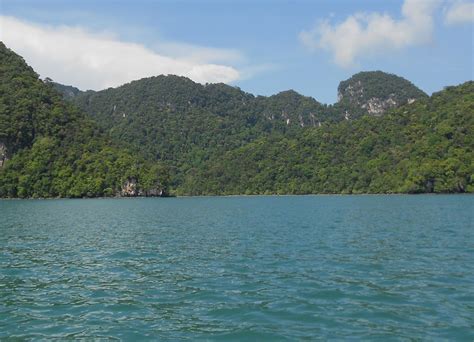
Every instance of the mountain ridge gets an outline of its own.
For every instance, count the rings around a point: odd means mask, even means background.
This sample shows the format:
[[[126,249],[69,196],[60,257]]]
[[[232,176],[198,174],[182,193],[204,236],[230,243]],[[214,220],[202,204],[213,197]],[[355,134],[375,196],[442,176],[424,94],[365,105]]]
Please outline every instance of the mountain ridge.
[[[183,186],[183,193],[202,194],[235,194],[239,193],[254,194],[307,194],[322,193],[333,194],[388,193],[458,193],[474,191],[474,140],[472,136],[474,129],[474,82],[470,81],[458,86],[446,88],[430,97],[388,112],[385,116],[367,116],[307,130],[297,136],[274,135],[261,138],[212,160],[197,175],[187,178]],[[201,181],[207,179],[213,180],[209,182]]]
[[[68,99],[87,94],[91,95],[95,93],[98,93],[136,86],[141,83],[149,84],[150,82],[157,81],[179,80],[195,87],[203,89],[205,88],[226,89],[234,92],[234,94],[240,93],[258,99],[268,99],[283,96],[286,94],[292,94],[312,101],[326,107],[337,106],[342,101],[347,98],[347,89],[350,89],[356,83],[364,83],[369,86],[369,93],[376,95],[374,89],[383,83],[386,93],[371,97],[385,99],[390,96],[393,95],[397,103],[393,106],[387,106],[384,110],[399,106],[409,101],[406,100],[414,100],[428,96],[426,93],[417,87],[411,82],[398,75],[377,70],[378,71],[362,71],[355,74],[345,80],[340,82],[337,88],[338,100],[332,104],[325,104],[318,101],[315,97],[311,96],[303,95],[292,89],[283,90],[275,94],[266,96],[262,95],[257,95],[247,92],[236,86],[232,86],[224,83],[209,83],[203,84],[193,81],[187,77],[174,75],[160,75],[147,77],[131,81],[116,87],[110,87],[106,89],[96,91],[92,90],[83,91],[71,85],[65,85],[56,82],[52,82],[53,86]],[[356,103],[359,109],[364,108],[364,103]],[[348,102],[354,103],[353,99],[348,99]],[[392,85],[387,90],[387,84]],[[191,88],[187,87],[188,91]],[[364,100],[371,100],[369,98]]]
[[[370,113],[360,100],[352,101],[347,95],[334,105],[326,105],[289,89],[268,97],[256,96],[225,84],[199,84],[180,76],[157,76],[131,82],[120,87],[103,90],[82,92],[71,86],[61,86],[49,80],[41,81],[21,57],[0,44],[0,68],[5,76],[0,79],[0,197],[91,197],[116,195],[159,194],[163,189],[181,195],[349,193],[375,193],[474,192],[474,142],[471,134],[474,130],[474,91],[472,82],[448,88],[429,97],[405,79],[378,71],[357,74],[342,83],[341,90],[347,89],[347,84],[363,85],[363,91],[354,93],[359,100],[361,93],[364,100],[394,100],[382,112]],[[360,77],[369,78],[370,82],[361,82]]]
[[[176,171],[177,179],[175,185],[181,184],[185,173],[215,155],[220,155],[232,149],[240,147],[262,136],[280,133],[292,136],[304,129],[342,121],[350,118],[347,114],[349,110],[354,119],[363,115],[360,106],[353,107],[349,102],[341,102],[334,105],[325,105],[310,97],[304,96],[293,90],[286,90],[271,96],[257,96],[243,91],[239,88],[220,83],[202,85],[182,76],[168,75],[160,75],[133,81],[119,87],[96,92],[89,91],[68,99],[93,118],[113,139],[133,148],[138,152],[145,152],[147,158],[159,160],[168,164]],[[419,98],[426,97],[424,93],[409,82],[397,76],[379,72],[354,75],[377,76],[377,82],[372,82],[372,86],[383,86],[383,80],[387,79],[401,89],[407,86],[414,88],[411,92],[417,93]],[[389,96],[383,89],[371,91],[385,96]]]

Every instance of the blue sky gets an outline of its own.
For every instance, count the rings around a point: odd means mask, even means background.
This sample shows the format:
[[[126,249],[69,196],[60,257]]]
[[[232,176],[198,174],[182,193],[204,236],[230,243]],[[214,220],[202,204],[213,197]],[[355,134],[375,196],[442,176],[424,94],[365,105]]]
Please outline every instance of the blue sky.
[[[234,85],[254,94],[270,95],[289,88],[325,103],[335,102],[339,82],[362,70],[381,70],[397,74],[410,80],[428,93],[473,79],[474,40],[473,35],[474,2],[464,0],[381,0],[245,1],[216,0],[212,1],[102,1],[0,0],[0,37],[6,44],[25,58],[42,77],[50,76],[56,81],[85,88],[97,89],[118,85],[136,78],[162,73],[182,74],[202,83],[221,81]]]

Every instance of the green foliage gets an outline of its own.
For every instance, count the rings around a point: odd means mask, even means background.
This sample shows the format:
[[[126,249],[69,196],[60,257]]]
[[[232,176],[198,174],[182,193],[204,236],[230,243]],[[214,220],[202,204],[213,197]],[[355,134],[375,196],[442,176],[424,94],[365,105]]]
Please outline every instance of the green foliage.
[[[352,119],[359,117],[368,113],[368,109],[371,102],[380,106],[385,110],[406,104],[411,101],[426,98],[426,94],[406,79],[398,76],[380,71],[373,71],[369,72],[361,72],[354,75],[347,80],[341,82],[338,87],[339,102],[334,106],[333,110],[337,112],[346,113],[350,114]]]
[[[323,106],[311,98],[304,97],[294,92],[286,92],[268,98],[262,97],[255,97],[236,88],[221,84],[200,85],[184,77],[170,76],[159,76],[132,82],[119,88],[95,92],[86,92],[74,98],[73,102],[90,114],[113,139],[125,146],[131,146],[136,150],[146,154],[148,158],[162,161],[172,166],[175,187],[183,181],[182,177],[187,171],[200,166],[213,156],[221,154],[244,145],[258,138],[276,131],[289,132],[299,130],[302,121],[304,125],[315,125],[329,118]]]
[[[0,170],[0,197],[92,197],[117,195],[126,181],[136,180],[138,189],[143,195],[155,195],[170,188],[177,193],[189,195],[351,193],[426,193],[474,192],[474,94],[474,82],[448,88],[430,98],[409,82],[399,77],[379,72],[357,74],[340,85],[341,101],[329,107],[293,91],[286,91],[270,97],[255,96],[223,84],[200,85],[186,78],[174,76],[160,76],[139,80],[115,89],[82,92],[75,88],[41,80],[18,56],[0,44],[0,148],[3,155],[5,145],[8,159]],[[374,99],[388,103],[388,108],[406,104],[411,98],[418,101],[392,110],[379,117],[367,116],[367,102]],[[58,91],[71,101],[63,101]],[[348,112],[352,120],[344,120]]]
[[[76,96],[80,95],[83,92],[76,87],[65,85],[55,82],[48,78],[46,78],[45,81],[51,83],[51,84],[55,90],[62,94],[64,98],[69,99],[71,99]]]
[[[220,84],[202,86],[182,77],[162,76],[136,81],[116,89],[79,94],[73,101],[94,117],[113,139],[146,154],[149,160],[159,160],[172,166],[172,184],[178,194],[284,194],[328,193],[463,192],[472,189],[469,145],[473,142],[464,131],[459,132],[459,127],[472,128],[472,122],[460,122],[472,115],[469,84],[443,92],[430,99],[411,83],[397,76],[379,72],[360,73],[341,83],[339,90],[343,97],[335,106],[326,106],[290,90],[270,97],[254,97],[235,88]],[[380,118],[364,116],[364,103],[373,98],[396,101],[390,106],[407,103],[409,99],[418,99],[414,103]],[[344,121],[344,116],[348,111],[356,120]]]
[[[472,192],[474,188],[473,176],[474,168],[474,82],[469,82],[457,87],[452,87],[425,100],[421,100],[391,112],[383,117],[372,117],[366,116],[356,120],[302,130],[300,134],[293,137],[278,134],[262,138],[235,150],[227,152],[224,156],[214,158],[198,170],[188,173],[184,184],[179,188],[180,193],[199,194],[267,194],[352,193],[434,193]]]
[[[406,79],[393,74],[389,74],[381,71],[373,71],[371,72],[361,72],[354,75],[347,80],[341,82],[338,87],[338,94],[353,103],[364,103],[372,98],[376,98],[385,100],[391,97],[398,102],[404,104],[410,99],[419,99],[427,97],[426,94]]]
[[[33,71],[22,59],[0,43],[0,144],[5,145],[8,159],[0,170],[0,197],[85,197],[108,196],[117,194],[128,176],[139,180],[140,189],[145,192],[157,188],[165,190],[168,184],[168,171],[163,166],[148,162],[124,149],[119,149],[104,135],[93,121],[71,104],[65,103],[49,82],[43,83]]]

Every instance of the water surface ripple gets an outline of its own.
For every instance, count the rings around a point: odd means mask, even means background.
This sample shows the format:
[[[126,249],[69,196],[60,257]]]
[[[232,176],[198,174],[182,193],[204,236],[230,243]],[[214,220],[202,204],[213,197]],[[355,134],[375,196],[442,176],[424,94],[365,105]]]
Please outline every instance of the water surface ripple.
[[[51,339],[184,340],[259,340],[350,339],[419,339],[474,340],[474,196],[308,196],[304,197],[240,197],[216,198],[55,200],[0,201],[0,338]]]

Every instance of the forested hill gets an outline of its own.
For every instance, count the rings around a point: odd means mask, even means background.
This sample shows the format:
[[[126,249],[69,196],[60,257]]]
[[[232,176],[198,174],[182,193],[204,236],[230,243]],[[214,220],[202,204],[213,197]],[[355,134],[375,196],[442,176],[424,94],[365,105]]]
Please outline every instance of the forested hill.
[[[123,184],[133,180],[135,190],[145,193],[156,189],[165,190],[167,185],[167,170],[161,166],[138,157],[125,150],[117,148],[113,142],[105,135],[91,118],[72,105],[64,101],[59,93],[48,82],[44,83],[25,61],[0,42],[0,197],[91,197],[121,194]]]
[[[333,105],[322,104],[310,97],[303,96],[292,90],[283,91],[273,96],[257,96],[244,92],[238,88],[222,84],[198,84],[187,78],[172,75],[152,77],[134,81],[117,88],[111,88],[97,92],[92,91],[82,92],[71,86],[66,86],[56,83],[52,83],[64,96],[96,118],[104,128],[120,127],[122,131],[122,124],[139,118],[150,117],[154,119],[171,120],[180,114],[180,122],[186,121],[195,114],[206,120],[216,121],[226,121],[221,128],[225,131],[228,126],[257,126],[258,131],[290,131],[295,128],[320,126],[324,122],[332,122],[358,117],[365,114],[380,115],[393,108],[427,97],[425,93],[408,81],[398,76],[379,71],[358,73],[347,80],[341,82],[338,88],[338,102]]]
[[[117,88],[83,92],[72,86],[62,86],[47,79],[43,82],[21,58],[1,44],[0,53],[0,197],[88,197],[117,195],[156,194],[170,187],[175,194],[264,194],[474,192],[473,134],[474,122],[474,82],[446,89],[429,97],[404,78],[380,72],[365,72],[357,74],[339,86],[340,101],[333,105],[325,105],[290,90],[268,97],[256,96],[224,84],[198,84],[184,77],[172,76],[158,76],[135,81]]]
[[[378,71],[372,72],[361,72],[342,82],[338,85],[338,102],[336,107],[340,110],[344,112],[345,117],[353,119],[366,114],[377,116],[383,115],[389,109],[396,108],[419,99],[426,98],[426,94],[407,80],[399,76]]]
[[[46,77],[45,82],[50,83],[56,90],[62,94],[64,98],[69,99],[77,96],[83,93],[84,92],[75,87],[69,85],[65,85],[55,82],[48,78],[47,79]]]
[[[439,193],[474,192],[474,85],[472,81],[456,87],[450,87],[427,98],[391,111],[382,117],[365,116],[356,120],[351,120],[306,130],[295,136],[277,134],[262,138],[211,160],[198,170],[188,174],[181,188],[182,193],[199,194],[299,194],[322,193]]]
[[[72,102],[91,115],[103,129],[107,131],[115,141],[144,153],[152,160],[160,160],[172,166],[174,184],[177,188],[183,183],[185,174],[199,168],[210,159],[217,157],[265,136],[280,134],[291,136],[300,134],[302,130],[348,119],[348,110],[353,117],[362,116],[364,110],[361,97],[358,102],[350,101],[347,95],[337,105],[324,105],[312,98],[303,96],[292,90],[282,92],[270,97],[256,96],[224,84],[213,84],[201,85],[187,78],[170,75],[147,78],[132,82],[119,87],[96,92],[81,92],[71,98],[69,88],[59,90],[67,90],[68,97]],[[394,97],[397,101],[381,109],[380,114],[389,108],[404,104],[410,99],[419,99],[427,96],[409,82],[399,77],[381,72],[366,72],[353,77],[359,93],[370,95],[366,101],[389,101]],[[345,82],[349,88],[352,83],[352,79]],[[366,114],[370,114],[371,107],[367,107]]]
[[[179,194],[349,193],[440,192],[472,192],[473,158],[473,83],[450,88],[430,97],[408,81],[398,76],[377,71],[359,73],[339,85],[339,102],[328,106],[292,91],[286,91],[270,97],[254,96],[236,88],[221,84],[201,85],[183,77],[161,76],[139,80],[115,89],[83,93],[72,100],[91,115],[114,139],[133,146],[139,151],[145,151],[149,158],[162,160],[173,167],[173,185]]]
[[[205,115],[232,113],[237,111],[250,113],[254,122],[261,120],[265,121],[267,129],[274,126],[316,126],[325,121],[339,121],[349,115],[352,119],[365,114],[380,115],[390,109],[427,97],[425,93],[407,80],[396,75],[378,71],[361,72],[340,83],[338,87],[338,102],[333,105],[322,104],[310,97],[303,96],[292,90],[283,91],[270,97],[258,96],[243,92],[239,88],[221,84],[210,84],[202,85],[187,78],[172,75],[152,77],[134,81],[117,88],[111,88],[101,91],[81,91],[77,88],[52,82],[53,86],[67,98],[86,109],[106,124],[116,124],[117,108],[121,105],[120,111],[133,113],[137,100],[141,106],[144,102],[153,102],[156,107],[150,115],[160,115],[164,109],[186,111],[193,107],[197,107],[205,111]]]

